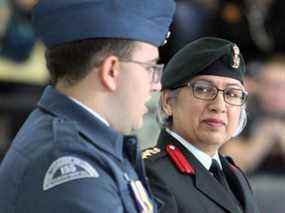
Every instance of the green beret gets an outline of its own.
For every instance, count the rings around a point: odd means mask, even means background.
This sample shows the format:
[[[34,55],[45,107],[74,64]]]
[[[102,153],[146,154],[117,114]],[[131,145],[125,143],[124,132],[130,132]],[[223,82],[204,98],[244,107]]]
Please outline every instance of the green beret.
[[[162,75],[162,89],[174,89],[180,87],[186,83],[194,77],[198,75],[213,75],[229,77],[236,79],[243,83],[243,81],[245,70],[245,63],[243,58],[237,45],[229,41],[223,39],[211,37],[205,37],[194,41],[188,44],[174,55],[171,59],[166,66]]]

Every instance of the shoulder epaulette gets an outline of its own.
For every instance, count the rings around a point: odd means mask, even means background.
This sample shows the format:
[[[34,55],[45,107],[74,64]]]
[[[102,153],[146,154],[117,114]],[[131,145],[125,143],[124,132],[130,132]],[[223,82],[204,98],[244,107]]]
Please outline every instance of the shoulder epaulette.
[[[166,151],[178,169],[183,173],[195,175],[195,171],[191,164],[190,164],[186,158],[180,150],[179,148],[171,144],[170,144],[166,146]]]
[[[149,158],[154,155],[161,152],[162,151],[158,148],[156,147],[152,147],[147,149],[142,152],[142,157],[144,160]]]

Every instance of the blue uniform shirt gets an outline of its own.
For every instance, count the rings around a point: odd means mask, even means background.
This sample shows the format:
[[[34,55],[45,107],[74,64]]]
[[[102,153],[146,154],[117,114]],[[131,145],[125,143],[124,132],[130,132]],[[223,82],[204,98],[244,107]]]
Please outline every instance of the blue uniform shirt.
[[[70,99],[49,86],[45,91],[35,110],[29,117],[17,135],[0,167],[0,213],[73,213],[142,212],[141,206],[146,205],[151,198],[146,182],[144,170],[136,138],[132,136],[124,136],[119,134],[114,130],[92,115],[86,110]],[[144,187],[139,184],[134,180],[139,180]]]

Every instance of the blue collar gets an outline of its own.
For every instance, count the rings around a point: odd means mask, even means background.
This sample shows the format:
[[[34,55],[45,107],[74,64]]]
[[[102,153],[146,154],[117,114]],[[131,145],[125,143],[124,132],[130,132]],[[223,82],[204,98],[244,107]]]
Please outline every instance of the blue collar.
[[[122,162],[123,158],[124,136],[120,134],[116,131],[110,127],[109,127],[85,109],[79,105],[63,94],[59,92],[52,86],[47,86],[37,106],[41,109],[49,113],[61,118],[74,121],[77,125],[80,132],[90,139],[92,143],[111,154]]]

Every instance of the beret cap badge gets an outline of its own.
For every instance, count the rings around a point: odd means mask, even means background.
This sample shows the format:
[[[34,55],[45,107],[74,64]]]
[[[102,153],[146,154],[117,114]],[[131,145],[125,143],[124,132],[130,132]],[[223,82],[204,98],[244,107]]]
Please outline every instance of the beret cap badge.
[[[232,67],[236,69],[238,69],[240,65],[240,52],[239,48],[235,43],[232,48],[233,52],[233,62]]]
[[[163,45],[165,45],[168,41],[169,38],[171,34],[171,31],[168,31],[165,37],[165,39],[162,44]]]
[[[190,42],[178,51],[169,61],[166,65],[163,72],[161,82],[162,90],[169,89],[175,89],[180,87],[184,85],[196,76],[201,75],[213,75],[232,78],[238,80],[243,84],[244,75],[246,70],[245,62],[238,46],[234,43],[230,41],[224,39],[213,37],[204,37]]]

